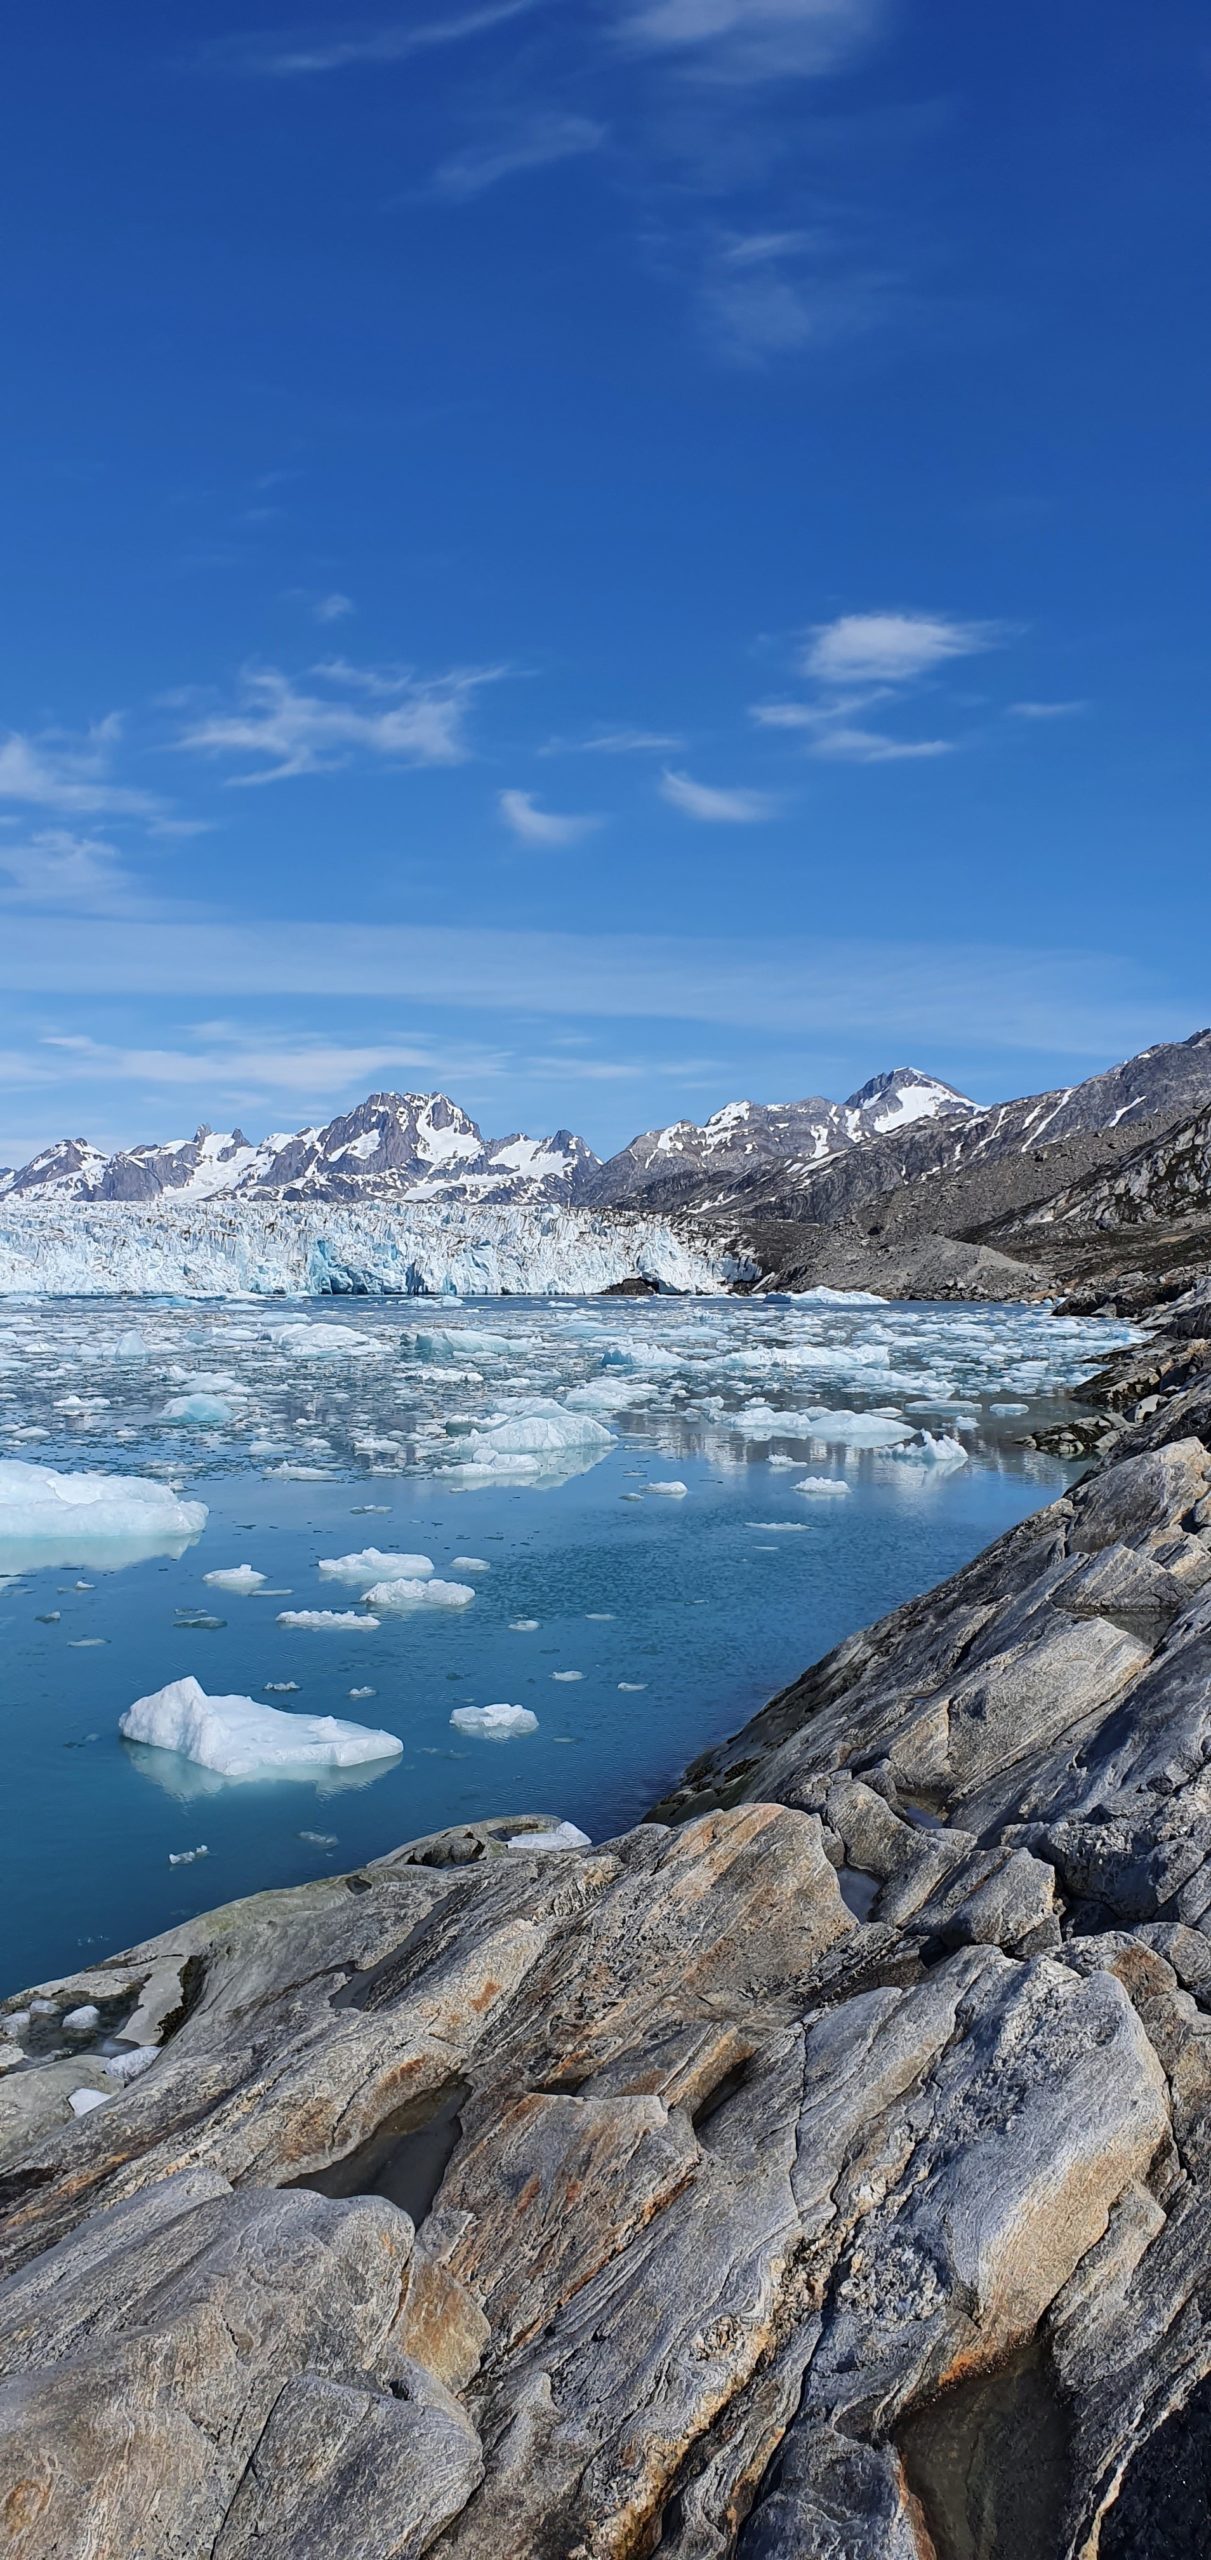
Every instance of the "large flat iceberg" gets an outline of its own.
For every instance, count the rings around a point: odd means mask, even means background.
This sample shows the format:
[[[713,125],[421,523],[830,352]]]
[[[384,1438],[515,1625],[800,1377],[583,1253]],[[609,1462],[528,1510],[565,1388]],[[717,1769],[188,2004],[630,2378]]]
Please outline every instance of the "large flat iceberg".
[[[166,1485],[149,1479],[91,1472],[66,1473],[24,1460],[0,1461],[0,1570],[14,1572],[87,1561],[100,1566],[136,1562],[156,1556],[179,1556],[205,1526],[209,1512],[203,1503],[182,1500]]]
[[[228,1779],[348,1768],[399,1756],[403,1746],[396,1736],[335,1718],[285,1712],[240,1696],[208,1697],[194,1677],[188,1675],[133,1703],[120,1718],[119,1730],[127,1740],[172,1752]]]

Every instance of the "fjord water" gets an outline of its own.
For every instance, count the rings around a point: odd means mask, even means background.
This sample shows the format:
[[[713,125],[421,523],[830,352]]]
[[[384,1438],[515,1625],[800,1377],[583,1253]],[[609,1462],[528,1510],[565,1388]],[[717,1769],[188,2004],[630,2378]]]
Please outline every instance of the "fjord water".
[[[819,1293],[807,1299],[305,1304],[8,1304],[0,1313],[0,1457],[163,1478],[210,1506],[205,1532],[184,1552],[123,1565],[86,1542],[31,1570],[29,1547],[0,1547],[1,1732],[8,1780],[0,1990],[88,1961],[233,1896],[348,1868],[430,1828],[490,1814],[549,1812],[601,1839],[642,1814],[684,1764],[842,1636],[934,1582],[1058,1491],[1075,1471],[1026,1444],[1130,1330],[1016,1307],[898,1306]],[[356,1720],[399,1736],[400,1758],[322,1777],[225,1781],[172,1753],[123,1743],[117,1721],[133,1700],[191,1672],[207,1692]],[[377,1629],[283,1627],[280,1610],[360,1611],[360,1586],[321,1575],[319,1561],[367,1548],[421,1553],[476,1594],[467,1608],[383,1613]],[[452,1728],[452,1710],[504,1701],[530,1709],[539,1728],[500,1742]],[[255,1594],[226,1591],[204,1577],[246,1563],[266,1577]],[[537,1415],[560,1445],[531,1457],[509,1449]]]

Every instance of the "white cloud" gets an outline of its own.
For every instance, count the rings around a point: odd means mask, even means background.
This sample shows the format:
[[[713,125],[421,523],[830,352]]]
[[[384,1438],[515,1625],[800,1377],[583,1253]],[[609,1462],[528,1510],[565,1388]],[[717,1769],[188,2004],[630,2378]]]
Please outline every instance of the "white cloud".
[[[498,796],[498,807],[505,823],[519,840],[533,847],[551,849],[573,845],[595,830],[602,822],[598,816],[583,814],[561,814],[542,810],[532,794],[516,789],[505,789]]]
[[[1009,705],[1010,715],[1031,720],[1042,720],[1061,719],[1081,714],[1089,708],[1087,702],[1081,699],[1047,701],[1022,701]]]
[[[621,39],[632,48],[674,56],[701,79],[742,82],[823,75],[841,67],[880,27],[885,13],[882,0],[640,0],[624,9],[620,24]]]
[[[548,114],[511,127],[490,141],[468,147],[441,163],[434,174],[433,187],[440,196],[461,201],[476,197],[506,179],[599,151],[608,136],[606,126],[576,114]]]
[[[305,688],[275,667],[250,667],[242,675],[236,708],[196,719],[177,739],[180,748],[216,758],[255,759],[255,770],[229,777],[240,784],[260,784],[300,775],[335,770],[360,756],[406,766],[449,765],[465,761],[470,752],[464,737],[465,716],[476,688],[493,679],[499,670],[463,670],[425,681],[405,672],[356,669],[340,661],[312,671],[312,680],[366,693],[379,707],[372,709]]]
[[[667,770],[661,776],[658,788],[663,799],[682,813],[700,822],[719,824],[752,824],[768,820],[774,813],[774,804],[769,794],[751,789],[719,788],[699,783],[686,773]]]
[[[1000,637],[996,627],[987,623],[963,622],[915,612],[899,613],[847,614],[817,628],[804,654],[804,672],[829,685],[884,680],[903,684],[928,674],[946,662],[994,647]]]
[[[60,828],[46,828],[17,843],[0,836],[0,901],[48,907],[68,907],[85,912],[101,912],[127,903],[133,885],[113,845]]]
[[[81,736],[71,737],[55,731],[36,736],[11,731],[0,738],[0,799],[76,815],[132,816],[154,822],[162,818],[164,805],[155,795],[114,782],[111,778],[113,754],[121,734],[121,719],[114,713]]]
[[[356,611],[352,598],[341,592],[335,591],[315,600],[312,610],[314,619],[321,624],[329,624],[345,619]]]
[[[249,1042],[245,1036],[214,1024],[208,1040],[191,1049],[111,1044],[80,1035],[47,1034],[38,1045],[52,1055],[39,1080],[111,1080],[163,1086],[210,1085],[228,1095],[234,1090],[320,1096],[402,1070],[432,1076],[437,1070],[433,1048],[416,1040],[353,1045],[305,1039]],[[464,1071],[481,1074],[492,1070],[481,1055]]]
[[[552,738],[538,751],[545,756],[573,753],[598,753],[613,755],[675,752],[682,748],[684,741],[679,735],[632,729],[620,729],[600,732],[581,739]]]
[[[220,40],[206,49],[208,59],[220,67],[255,76],[289,78],[402,60],[414,53],[463,42],[531,11],[543,0],[489,0],[489,4],[457,15],[415,26],[399,25],[284,39],[272,42],[258,36]]]
[[[755,365],[809,347],[821,350],[861,336],[885,321],[902,289],[898,279],[859,260],[847,240],[824,226],[811,232],[785,231],[727,235],[714,241],[708,249],[699,284],[700,312],[707,331],[725,357]]]
[[[818,728],[808,752],[819,759],[867,765],[936,758],[954,752],[954,742],[942,739],[904,740],[857,727],[843,726]]]

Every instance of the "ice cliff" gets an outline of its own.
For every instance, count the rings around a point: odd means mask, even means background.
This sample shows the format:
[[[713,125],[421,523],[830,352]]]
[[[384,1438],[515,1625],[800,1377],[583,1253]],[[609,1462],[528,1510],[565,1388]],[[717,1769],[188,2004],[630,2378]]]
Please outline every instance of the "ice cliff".
[[[238,1200],[187,1206],[123,1204],[6,1204],[0,1211],[0,1295],[226,1297],[242,1294],[302,1296],[590,1295],[636,1277],[666,1290],[720,1293],[738,1274],[723,1251],[683,1240],[664,1218],[540,1205],[468,1206],[464,1203],[339,1205]]]

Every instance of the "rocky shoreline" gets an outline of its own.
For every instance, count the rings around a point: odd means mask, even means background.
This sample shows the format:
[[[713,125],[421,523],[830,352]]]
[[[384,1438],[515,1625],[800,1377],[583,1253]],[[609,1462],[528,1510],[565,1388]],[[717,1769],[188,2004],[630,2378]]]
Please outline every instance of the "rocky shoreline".
[[[1106,1444],[1087,1478],[935,1591],[846,1642],[694,1768],[648,1824],[594,1849],[548,1852],[541,1818],[446,1831],[354,1873],[227,1906],[90,1971],[2,2004],[26,2018],[10,2053],[61,2044],[64,2015],[95,2010],[93,2058],[10,2068],[0,2092],[0,2511],[19,2560],[632,2560],[1197,2560],[1211,2533],[1211,1293],[1186,1288],[1098,1389]],[[143,2060],[124,2085],[96,2057],[104,2033]],[[65,2075],[106,2102],[71,2116]]]

